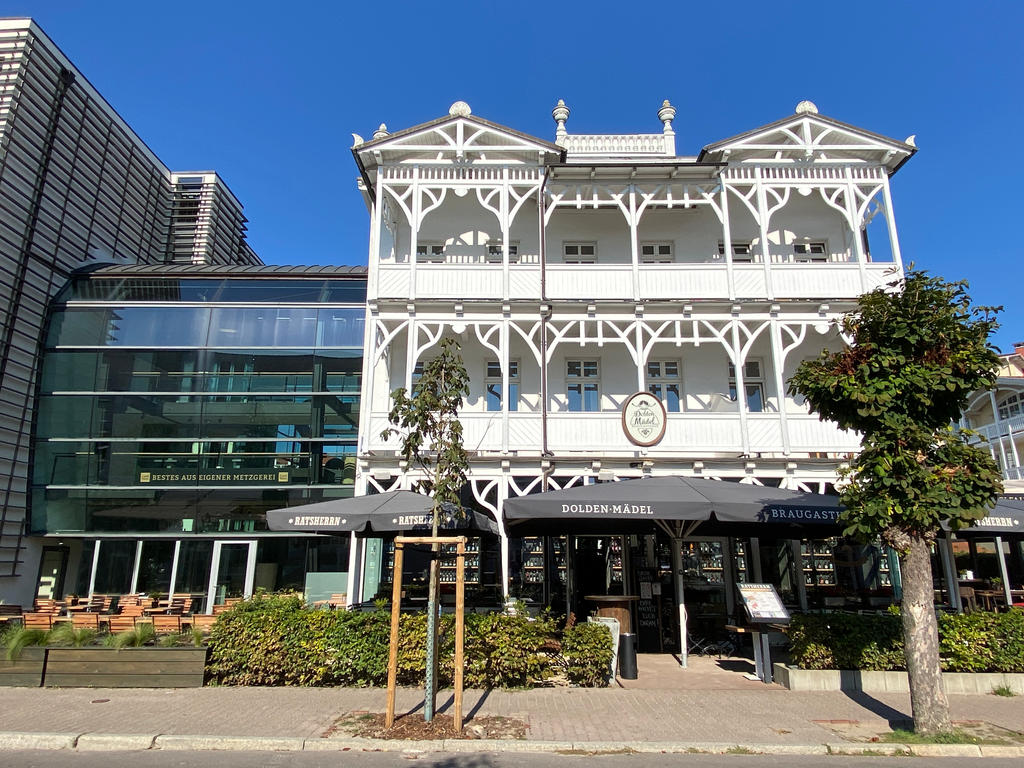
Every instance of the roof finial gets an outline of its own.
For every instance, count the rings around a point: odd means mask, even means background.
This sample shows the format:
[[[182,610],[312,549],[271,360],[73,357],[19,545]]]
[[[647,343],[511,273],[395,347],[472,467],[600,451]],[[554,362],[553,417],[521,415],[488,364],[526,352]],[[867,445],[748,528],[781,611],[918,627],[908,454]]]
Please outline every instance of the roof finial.
[[[390,135],[387,129],[386,124],[382,122],[379,126],[377,130],[373,133],[372,138],[375,140],[384,138]]]
[[[467,117],[471,115],[471,109],[467,102],[459,100],[452,104],[449,110],[449,114],[452,116],[463,117]]]
[[[799,102],[795,109],[795,114],[818,114],[818,109],[814,102],[808,100],[804,100]]]
[[[567,135],[565,124],[571,112],[570,108],[566,106],[564,100],[559,99],[555,107],[552,111],[552,116],[556,123],[556,143],[562,143],[562,141]]]
[[[658,116],[664,125],[664,133],[668,134],[673,133],[672,122],[676,114],[676,110],[666,98],[663,102],[661,107],[658,112]]]
[[[916,147],[916,134],[908,136],[905,140],[904,143],[912,147]]]
[[[352,133],[353,142],[352,148],[358,147],[364,143],[364,139],[358,134]]]

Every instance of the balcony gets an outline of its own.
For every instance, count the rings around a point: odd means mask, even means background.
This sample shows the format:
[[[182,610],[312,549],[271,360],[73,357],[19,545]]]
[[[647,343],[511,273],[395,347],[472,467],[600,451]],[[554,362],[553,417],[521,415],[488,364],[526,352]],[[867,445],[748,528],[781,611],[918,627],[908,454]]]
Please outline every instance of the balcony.
[[[747,414],[749,447],[744,444],[738,413],[669,413],[665,436],[661,443],[646,450],[652,456],[702,453],[783,453],[782,419],[778,413]],[[619,412],[595,413],[550,413],[548,419],[548,448],[557,455],[586,453],[631,456],[639,449],[624,438]],[[786,414],[792,453],[846,453],[859,450],[859,438],[809,414]],[[464,431],[464,445],[468,451],[501,452],[506,450],[503,438],[503,421],[501,412],[471,412],[460,415]],[[542,449],[542,422],[540,413],[513,412],[509,414],[507,450],[537,455]],[[397,442],[383,443],[378,436],[387,426],[386,414],[378,413],[371,417],[369,450],[395,449]]]
[[[819,264],[787,263],[771,264],[767,270],[763,264],[733,264],[731,284],[727,265],[723,263],[676,263],[638,266],[636,285],[632,264],[608,264],[586,265],[548,264],[546,271],[546,294],[550,300],[632,300],[636,297],[644,299],[789,299],[852,299],[889,281],[892,264],[880,263],[859,264],[846,262]],[[541,284],[539,264],[514,264],[509,267],[507,289],[502,266],[489,263],[422,263],[415,266],[415,291],[411,291],[412,271],[409,264],[381,263],[378,269],[377,298],[405,299],[411,297],[449,299],[465,298],[539,300]]]

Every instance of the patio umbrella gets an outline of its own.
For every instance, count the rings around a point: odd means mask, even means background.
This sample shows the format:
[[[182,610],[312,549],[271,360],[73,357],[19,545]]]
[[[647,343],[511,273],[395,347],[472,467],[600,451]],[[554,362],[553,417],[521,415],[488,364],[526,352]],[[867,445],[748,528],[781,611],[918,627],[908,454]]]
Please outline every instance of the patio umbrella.
[[[597,530],[621,533],[644,525],[661,527],[671,536],[672,562],[678,606],[681,614],[681,663],[685,667],[687,646],[681,547],[682,538],[713,518],[719,522],[755,524],[768,523],[835,523],[841,509],[838,498],[768,487],[698,478],[663,476],[657,477],[587,485],[509,499],[504,502],[503,513],[510,526],[547,527],[576,533]]]
[[[813,523],[835,524],[842,508],[837,497],[770,487],[700,478],[664,476],[587,485],[508,499],[504,504],[504,515],[511,525],[517,527],[528,522],[546,521],[551,529],[560,523],[575,530],[601,522],[609,530],[624,523],[653,523],[679,535],[685,527],[690,529],[712,518],[720,522],[739,523]]]
[[[432,526],[433,501],[431,497],[411,491],[398,490],[377,494],[339,499],[267,511],[266,516],[269,529],[275,531],[326,533],[355,532],[359,535],[369,536],[402,532],[430,533]],[[497,534],[497,526],[494,520],[482,513],[472,509],[464,509],[464,517],[459,517],[451,505],[442,505],[440,527],[442,531],[470,530]]]

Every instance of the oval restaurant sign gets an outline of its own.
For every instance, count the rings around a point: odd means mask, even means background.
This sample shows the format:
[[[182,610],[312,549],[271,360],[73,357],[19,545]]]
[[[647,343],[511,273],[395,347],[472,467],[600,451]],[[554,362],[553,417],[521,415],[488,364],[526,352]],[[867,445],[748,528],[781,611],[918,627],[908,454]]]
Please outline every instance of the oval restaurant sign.
[[[667,415],[663,403],[654,395],[648,392],[638,392],[628,397],[622,407],[622,427],[626,436],[633,444],[644,447],[652,446],[660,442],[664,435]]]

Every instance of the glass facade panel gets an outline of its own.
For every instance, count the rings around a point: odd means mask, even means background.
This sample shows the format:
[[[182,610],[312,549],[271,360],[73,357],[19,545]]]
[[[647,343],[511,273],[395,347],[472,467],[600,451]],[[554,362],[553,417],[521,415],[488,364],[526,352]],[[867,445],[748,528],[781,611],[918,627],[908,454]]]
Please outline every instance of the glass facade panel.
[[[69,306],[54,312],[41,374],[42,390],[37,416],[31,519],[32,532],[120,532],[213,533],[264,530],[266,509],[352,495],[356,469],[355,446],[359,413],[364,307],[112,306]],[[365,300],[364,281],[116,278],[80,278],[61,296],[96,301],[205,302],[322,301],[329,296]]]
[[[212,310],[212,320],[209,337],[209,347],[313,347],[316,340],[317,310],[309,308],[285,308],[217,307]]]
[[[104,594],[128,594],[131,589],[131,579],[133,574],[137,546],[135,541],[127,540],[104,540],[99,543],[99,556],[95,575],[94,592]]]
[[[174,588],[175,594],[205,594],[208,588],[212,561],[213,542],[209,540],[183,540],[180,545],[177,574]]]
[[[142,543],[142,547],[136,587],[136,592],[163,597],[169,594],[171,587],[170,581],[175,547],[173,540],[147,540]]]
[[[48,346],[103,346],[184,347],[202,346],[205,342],[210,313],[209,308],[183,307],[140,307],[69,307],[54,313],[51,318]]]
[[[361,308],[340,308],[336,309],[319,309],[318,321],[317,346],[326,347],[352,347],[361,348],[363,344],[365,313]]]

